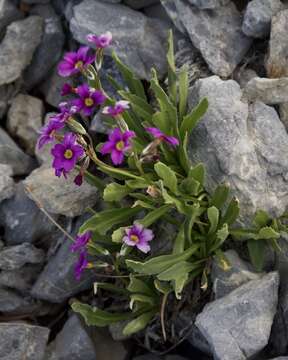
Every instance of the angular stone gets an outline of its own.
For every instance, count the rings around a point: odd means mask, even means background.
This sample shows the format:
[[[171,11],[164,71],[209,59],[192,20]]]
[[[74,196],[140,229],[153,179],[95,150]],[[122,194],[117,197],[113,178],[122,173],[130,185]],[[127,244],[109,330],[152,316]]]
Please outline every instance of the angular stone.
[[[23,243],[23,244],[5,248],[0,251],[0,270],[13,270],[18,269],[27,264],[36,264],[43,263],[45,258],[45,254],[43,250],[39,249],[28,243]]]
[[[86,35],[90,33],[102,33],[109,30],[114,34],[114,40],[111,47],[107,51],[115,50],[119,57],[129,66],[134,70],[136,74],[142,78],[150,79],[150,70],[153,65],[158,71],[160,76],[164,75],[166,71],[166,55],[167,29],[166,24],[156,19],[149,19],[144,15],[125,6],[120,4],[110,4],[102,3],[92,0],[85,0],[81,3],[73,7],[73,16],[70,22],[70,29],[75,39],[81,43],[87,43]]]
[[[41,39],[43,21],[41,17],[35,16],[30,16],[23,20],[16,21],[7,27],[6,35],[0,45],[0,85],[11,83],[16,80],[21,76],[22,72],[31,62],[33,54]]]
[[[236,80],[239,84],[242,90],[243,89],[244,89],[250,80],[251,80],[256,77],[258,77],[257,73],[252,69],[248,68],[240,68],[234,71],[234,80]]]
[[[39,209],[34,202],[35,201],[30,200],[24,190],[23,182],[17,183],[15,195],[11,198],[2,202],[0,205],[0,225],[4,228],[6,245],[14,245],[26,242],[31,243],[41,240],[42,241],[49,240],[56,231],[55,227]]]
[[[93,343],[90,337],[87,332],[86,327],[82,323],[77,315],[73,314],[68,320],[65,324],[63,328],[54,341],[50,346],[51,352],[49,359],[74,360],[94,360],[98,358],[97,352],[97,348],[95,348]]]
[[[188,0],[189,3],[193,5],[200,9],[214,9],[223,6],[225,6],[230,3],[230,0]]]
[[[50,332],[48,328],[38,326],[34,326],[23,323],[8,323],[0,323],[0,351],[2,359],[0,360],[18,360],[22,359],[37,360],[42,360],[44,356],[46,344],[48,340],[49,332]]]
[[[17,270],[8,270],[0,272],[0,288],[7,287],[5,288],[14,289],[22,293],[28,294],[33,284],[36,280],[41,270],[41,265],[24,265],[21,269]]]
[[[0,127],[0,164],[6,164],[11,166],[13,170],[13,175],[24,175],[30,172],[33,168],[35,164],[31,157],[25,154],[5,131]]]
[[[268,55],[266,66],[268,77],[273,78],[277,78],[285,76],[288,76],[288,39],[287,35],[288,31],[288,9],[278,12],[272,19],[271,30]]]
[[[61,56],[65,38],[60,17],[55,12],[51,5],[47,4],[48,5],[38,5],[33,7],[30,13],[34,15],[38,15],[42,17],[44,21],[44,26],[43,33],[40,44],[38,46],[34,54],[30,65],[28,66],[23,75],[25,87],[29,89],[41,82],[47,75],[49,71],[57,63]]]
[[[234,3],[230,2],[225,6],[210,10],[200,10],[183,0],[161,0],[171,18],[180,31],[188,34],[194,46],[199,49],[204,59],[213,73],[223,77],[228,77],[243,58],[250,47],[252,40],[244,35],[241,30],[241,15],[236,8]]]
[[[156,4],[160,2],[160,0],[124,0],[124,4],[136,10],[138,10],[152,5]]]
[[[83,214],[87,207],[93,207],[99,198],[99,195],[97,189],[84,181],[80,187],[75,185],[73,181],[78,172],[74,171],[65,179],[64,177],[60,178],[56,177],[53,169],[43,166],[33,171],[24,181],[24,184],[30,188],[32,195],[27,195],[31,197],[35,196],[35,197],[49,213],[63,215],[70,217],[72,217]]]
[[[0,32],[2,32],[6,27],[7,26],[14,21],[21,19],[23,15],[17,8],[15,4],[9,0],[2,0],[0,4]]]
[[[216,260],[213,261],[212,268],[211,276],[213,283],[213,289],[216,300],[228,294],[235,289],[251,280],[256,280],[262,277],[261,275],[254,272],[252,272],[252,268],[250,264],[242,260],[234,250],[227,250],[224,254],[230,265],[230,269],[225,271],[219,265]]]
[[[29,154],[33,155],[36,143],[39,136],[39,131],[42,125],[43,114],[44,112],[44,107],[43,102],[39,99],[28,95],[20,94],[13,99],[10,109],[8,113],[7,124],[8,129],[11,134],[19,139],[19,141]]]
[[[242,31],[248,36],[255,38],[264,38],[268,36],[270,32],[272,16],[276,15],[284,7],[280,0],[253,0],[248,3],[245,13],[242,27]]]
[[[12,168],[10,165],[0,164],[0,202],[13,196],[15,191],[15,187],[13,178],[11,177],[13,172]]]
[[[265,347],[268,341],[273,320],[276,311],[278,296],[278,288],[279,276],[277,272],[266,274],[260,280],[253,280],[241,286],[224,297],[206,305],[201,313],[196,317],[196,325],[208,341],[213,351],[213,355],[215,359],[228,360],[244,360],[251,357],[256,354]]]
[[[249,223],[256,210],[260,208],[275,216],[281,215],[287,207],[288,195],[287,185],[288,177],[288,159],[284,154],[288,153],[288,135],[275,110],[265,104],[258,102],[250,106],[250,111],[248,119],[248,104],[241,101],[242,93],[238,84],[232,80],[224,81],[215,76],[199,80],[192,89],[189,95],[190,105],[195,106],[204,97],[208,97],[209,107],[207,112],[191,135],[189,142],[189,156],[194,163],[203,162],[208,170],[206,185],[207,191],[212,192],[221,182],[227,182],[231,188],[231,193],[239,199],[241,212],[240,213],[242,222]]]
[[[288,77],[273,79],[254,77],[247,84],[244,90],[244,96],[250,101],[261,101],[267,104],[279,104],[283,103],[288,102]]]

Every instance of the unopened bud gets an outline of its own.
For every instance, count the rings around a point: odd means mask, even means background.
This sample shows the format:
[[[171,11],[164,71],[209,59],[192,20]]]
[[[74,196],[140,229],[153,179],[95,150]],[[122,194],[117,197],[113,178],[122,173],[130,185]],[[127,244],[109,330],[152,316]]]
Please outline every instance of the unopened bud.
[[[79,122],[74,119],[72,118],[74,117],[70,117],[67,122],[67,125],[74,131],[79,134],[84,135],[87,133],[85,129]]]

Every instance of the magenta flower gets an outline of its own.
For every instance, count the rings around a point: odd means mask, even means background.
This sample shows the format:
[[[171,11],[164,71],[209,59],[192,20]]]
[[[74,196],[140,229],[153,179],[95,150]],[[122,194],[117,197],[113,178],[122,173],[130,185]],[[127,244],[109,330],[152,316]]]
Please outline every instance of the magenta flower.
[[[136,223],[132,227],[125,229],[125,234],[126,234],[123,238],[123,242],[129,246],[137,247],[142,252],[146,253],[150,251],[150,245],[147,243],[150,241],[154,238],[154,235],[152,230],[144,228],[144,226]]]
[[[65,126],[63,122],[59,121],[56,119],[52,117],[48,123],[40,129],[40,135],[38,139],[37,145],[38,149],[41,149],[46,144],[54,141],[54,136],[57,131]]]
[[[85,232],[85,233],[81,235],[77,235],[76,240],[73,245],[71,245],[70,249],[72,252],[76,252],[80,250],[84,249],[88,242],[91,240],[92,236],[92,232],[88,231]]]
[[[89,54],[90,47],[81,47],[75,52],[69,52],[65,54],[63,61],[60,62],[58,66],[58,74],[63,77],[68,77],[82,71],[90,64],[95,60],[95,55],[94,55]]]
[[[112,40],[112,33],[108,31],[108,32],[105,33],[98,36],[93,34],[91,34],[87,35],[87,40],[90,42],[95,44],[97,48],[105,48],[109,46],[111,44]]]
[[[168,136],[163,133],[160,129],[152,127],[145,128],[145,130],[151,134],[155,138],[165,142],[173,147],[175,147],[179,145],[179,140],[176,138],[172,136]]]
[[[74,91],[73,87],[68,83],[64,83],[63,87],[62,85],[61,94],[60,92],[61,96],[66,96],[73,93]]]
[[[77,109],[79,111],[83,111],[84,115],[89,116],[91,115],[96,106],[100,105],[106,100],[106,96],[104,95],[102,91],[93,89],[88,86],[87,84],[82,84],[84,85],[80,85],[77,89],[77,94],[80,95],[78,99],[73,100],[73,104]]]
[[[104,107],[103,111],[102,112],[103,114],[112,116],[116,116],[122,113],[126,110],[129,109],[129,101],[122,100],[115,102],[115,105],[111,106]]]
[[[110,153],[113,164],[118,165],[122,163],[124,159],[124,156],[125,152],[131,148],[130,139],[136,136],[134,132],[132,131],[125,131],[123,134],[119,128],[115,128],[110,134],[109,137],[109,141],[105,142],[100,151],[103,155],[106,154]]]
[[[75,264],[74,273],[76,280],[78,280],[79,281],[83,272],[87,267],[88,263],[87,255],[88,255],[86,250],[82,250],[79,255],[79,257],[77,263]]]
[[[71,133],[66,133],[63,140],[61,144],[57,144],[51,149],[51,153],[54,157],[52,165],[55,170],[55,175],[59,177],[63,174],[65,178],[68,172],[72,170],[75,166],[77,162],[84,154],[84,150],[76,141],[77,138],[75,134]]]

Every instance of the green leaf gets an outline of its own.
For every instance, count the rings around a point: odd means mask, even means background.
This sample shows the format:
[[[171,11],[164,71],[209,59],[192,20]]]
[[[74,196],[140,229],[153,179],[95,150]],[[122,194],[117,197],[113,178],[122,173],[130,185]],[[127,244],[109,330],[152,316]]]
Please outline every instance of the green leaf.
[[[195,166],[190,168],[188,175],[189,178],[193,178],[195,181],[199,182],[202,187],[204,187],[205,179],[205,168],[203,163],[200,163]]]
[[[253,223],[256,227],[261,228],[266,226],[270,220],[270,218],[266,211],[260,210],[258,210],[255,215],[254,220],[253,218]]]
[[[131,189],[127,186],[125,185],[121,185],[117,183],[109,183],[104,190],[103,197],[104,201],[110,202],[119,201],[130,193]]]
[[[181,200],[174,196],[170,195],[167,191],[163,186],[163,183],[162,186],[161,190],[163,198],[166,204],[168,204],[175,205],[178,211],[182,214],[188,215],[189,214],[191,210],[191,206],[186,204],[185,201]]]
[[[141,315],[133,320],[127,324],[123,330],[123,335],[127,336],[135,333],[141,330],[143,330],[154,316],[156,314],[156,310],[152,310]]]
[[[188,70],[187,66],[184,65],[180,72],[179,77],[179,109],[180,119],[182,120],[184,116],[186,113],[187,107],[188,89],[189,85],[188,74]]]
[[[169,132],[170,126],[168,122],[167,121],[166,113],[163,111],[159,111],[155,113],[154,114],[151,119],[154,125],[158,128],[163,132],[167,134]]]
[[[199,246],[198,244],[195,244],[186,250],[181,254],[177,255],[173,254],[169,255],[162,255],[151,259],[143,263],[137,261],[131,260],[126,260],[126,265],[134,271],[142,274],[151,275],[158,274],[172,266],[178,262],[183,260],[183,261],[187,260],[198,250]]]
[[[212,234],[216,232],[218,226],[219,218],[219,210],[214,206],[207,208],[207,214],[210,224],[210,226],[208,234]]]
[[[159,292],[165,295],[171,293],[169,292],[173,291],[172,287],[171,287],[170,283],[164,282],[159,281],[161,280],[155,279],[154,281],[154,285],[158,292]]]
[[[79,313],[82,315],[85,320],[86,324],[90,326],[95,326],[104,327],[117,322],[125,320],[131,318],[131,314],[123,313],[122,314],[116,313],[110,313],[106,311],[101,310],[95,307],[91,307],[90,305],[81,303],[79,302],[74,302],[71,306],[74,312]]]
[[[174,54],[174,53],[173,33],[171,29],[169,32],[168,43],[168,51],[167,55],[168,69],[168,82],[169,96],[172,102],[176,105],[177,101],[177,87],[176,80],[177,82]]]
[[[187,151],[188,137],[188,133],[186,133],[184,137],[183,143],[179,145],[177,153],[178,153],[178,155],[180,163],[186,174],[188,174],[190,169],[191,165],[188,155]]]
[[[142,118],[147,121],[150,119],[154,112],[154,111],[150,104],[146,103],[148,102],[142,98],[138,96],[125,91],[119,91],[120,96],[131,103],[132,108],[135,112],[138,115]]]
[[[249,240],[247,244],[251,261],[253,265],[257,271],[262,271],[263,266],[265,257],[265,253],[266,243],[263,241],[261,241]]]
[[[137,293],[144,294],[148,296],[155,296],[155,292],[146,284],[146,282],[139,279],[135,277],[131,274],[130,277],[130,282],[127,288],[128,291],[132,293]]]
[[[196,196],[199,192],[201,188],[200,183],[192,178],[190,176],[190,178],[188,177],[183,180],[180,185],[180,190],[186,194],[193,195],[191,196]]]
[[[92,285],[94,285],[94,294],[96,295],[98,291],[98,289],[102,289],[107,290],[111,292],[113,292],[124,295],[129,296],[129,292],[127,289],[119,287],[119,286],[109,283],[105,282],[96,282]]]
[[[112,241],[116,243],[121,243],[124,236],[124,231],[126,227],[121,227],[117,229],[112,233]]]
[[[84,174],[84,177],[87,182],[91,185],[96,187],[97,188],[102,192],[103,191],[105,187],[105,183],[99,178],[93,175],[87,170],[86,170]],[[80,169],[80,166],[77,165],[76,167]]]
[[[239,201],[234,196],[230,202],[227,208],[225,213],[220,222],[221,226],[222,225],[225,223],[229,224],[227,225],[232,225],[237,219],[239,215],[240,210],[239,205]]]
[[[148,187],[149,185],[149,184],[146,180],[142,179],[139,179],[135,180],[128,180],[124,183],[131,189],[144,189]]]
[[[277,232],[271,227],[266,226],[266,227],[261,228],[257,236],[257,238],[258,240],[263,239],[267,240],[272,239],[278,239],[280,236],[281,235]]]
[[[209,253],[211,254],[220,248],[227,238],[229,234],[228,225],[226,224],[224,224],[221,229],[218,230],[216,234],[216,238],[213,245],[209,248]]]
[[[210,201],[210,206],[214,206],[221,210],[221,209],[227,200],[228,199],[229,191],[229,186],[226,184],[220,184],[216,189]]]
[[[146,96],[144,88],[142,83],[141,80],[137,79],[134,74],[119,58],[113,50],[112,55],[112,56],[115,62],[127,85],[131,93],[135,94],[140,97],[146,100]]]
[[[164,205],[148,213],[143,219],[139,220],[136,221],[141,224],[145,227],[148,227],[165,214],[171,209],[171,206],[169,205]]]
[[[177,178],[175,172],[168,167],[168,166],[161,162],[157,162],[154,166],[155,171],[159,177],[163,180],[163,184],[174,193],[177,194],[178,191],[177,186]]]
[[[80,228],[80,232],[81,234],[88,230],[95,231],[102,235],[105,235],[107,231],[119,223],[124,222],[128,220],[142,210],[139,206],[134,208],[121,208],[105,210],[101,212],[97,213],[85,222]]]
[[[208,108],[208,102],[207,98],[203,98],[200,102],[197,106],[197,107],[192,110],[188,115],[184,116],[183,120],[180,127],[180,134],[182,141],[184,140],[186,133],[189,135],[198,123],[200,120],[205,114]]]
[[[154,293],[153,296],[149,295],[145,295],[136,293],[134,295],[134,293],[130,295],[130,308],[132,309],[133,306],[136,302],[141,303],[149,304],[149,305],[153,306],[156,304],[155,295]]]
[[[231,265],[229,261],[223,252],[220,249],[215,252],[215,258],[217,262],[218,265],[222,270],[227,271],[231,269]]]
[[[182,224],[180,228],[174,243],[173,248],[173,254],[177,255],[183,253],[185,246],[185,236],[184,225]]]

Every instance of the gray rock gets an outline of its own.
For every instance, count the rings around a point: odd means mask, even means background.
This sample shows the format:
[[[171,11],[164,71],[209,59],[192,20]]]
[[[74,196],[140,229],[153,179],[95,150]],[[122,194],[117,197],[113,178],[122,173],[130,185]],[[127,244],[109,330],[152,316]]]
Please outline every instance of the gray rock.
[[[46,4],[50,2],[50,0],[22,0],[23,2],[30,5],[37,4]]]
[[[210,69],[214,73],[227,78],[233,71],[239,62],[241,61],[251,45],[252,40],[244,35],[241,30],[241,15],[236,8],[234,3],[230,2],[225,6],[210,10],[200,10],[183,0],[161,0],[171,18],[180,31],[188,34],[194,46],[199,49]]]
[[[230,3],[230,0],[188,0],[189,3],[193,5],[200,9],[213,9],[218,8],[222,6],[225,6]]]
[[[288,9],[279,12],[272,18],[271,31],[269,45],[268,57],[267,61],[266,66],[268,77],[275,78],[284,76],[288,76],[288,40],[287,36],[288,28]]]
[[[55,227],[39,209],[32,200],[30,200],[24,190],[23,182],[20,182],[16,187],[16,194],[11,198],[2,202],[0,205],[0,223],[5,232],[5,240],[8,245],[14,245],[26,242],[31,243],[40,240],[45,241],[51,238],[51,236],[55,233],[56,229]]]
[[[247,84],[244,90],[244,96],[250,101],[261,101],[267,104],[279,104],[283,103],[288,102],[288,77],[273,79],[254,77]]]
[[[1,288],[5,287],[10,289],[14,289],[22,293],[28,294],[33,284],[36,280],[41,270],[41,265],[24,265],[21,269],[15,270],[8,270],[0,272],[0,286]]]
[[[13,170],[13,175],[24,175],[30,172],[33,168],[35,164],[31,157],[25,154],[5,131],[0,127],[0,164],[6,164],[11,166]]]
[[[288,357],[286,356],[282,356],[280,357],[279,357],[271,359],[269,360],[288,360]]]
[[[279,114],[280,118],[286,129],[288,132],[288,103],[282,103],[280,104],[279,105]]]
[[[111,338],[107,329],[98,328],[94,327],[91,336],[95,346],[99,359],[120,360],[124,360],[128,358],[128,353],[123,344],[123,343],[115,341]]]
[[[270,32],[272,16],[276,15],[279,11],[283,9],[283,5],[280,0],[253,0],[248,3],[244,16],[242,30],[246,35],[255,38],[264,38],[268,36]]]
[[[92,0],[85,0],[81,3],[73,7],[73,16],[70,22],[70,28],[74,38],[81,43],[87,43],[86,35],[90,33],[102,33],[109,30],[114,34],[114,40],[111,47],[108,51],[114,49],[122,60],[135,71],[136,74],[142,78],[150,79],[150,70],[153,65],[158,71],[160,76],[164,75],[166,71],[166,54],[167,28],[165,23],[155,19],[149,19],[144,15],[125,6],[120,4],[108,4],[102,3]]]
[[[5,248],[0,251],[0,270],[13,270],[18,269],[27,264],[36,264],[43,263],[45,258],[45,254],[43,250],[39,249],[28,243],[23,243],[23,244]]]
[[[213,283],[213,289],[216,300],[228,294],[235,289],[251,280],[256,280],[262,277],[261,275],[254,272],[252,272],[252,268],[250,264],[242,260],[234,250],[229,250],[224,253],[230,265],[230,269],[225,271],[221,268],[216,260],[213,261],[212,268],[211,276]]]
[[[233,75],[234,75],[234,80],[236,80],[239,84],[242,90],[243,89],[244,89],[250,80],[251,80],[256,77],[258,77],[257,73],[252,69],[248,68],[242,68],[242,67],[236,70],[235,71]]]
[[[35,146],[37,142],[39,135],[39,131],[42,125],[43,114],[44,112],[44,107],[43,102],[39,99],[28,95],[18,94],[13,100],[10,108],[8,114],[7,123],[7,127],[12,136],[18,137],[19,141],[29,154],[33,155]]]
[[[206,96],[209,102],[209,109],[190,137],[189,150],[190,158],[194,163],[203,162],[209,170],[207,174],[206,189],[211,192],[215,190],[219,183],[226,182],[230,185],[232,194],[240,200],[241,208],[241,220],[248,224],[257,209],[262,209],[278,216],[283,213],[287,205],[287,181],[288,161],[285,155],[288,151],[288,135],[275,110],[265,104],[258,102],[250,106],[250,111],[248,119],[248,104],[241,101],[242,93],[238,84],[234,80],[222,81],[219,77],[215,76],[199,80],[189,94],[190,105],[194,105]]]
[[[67,239],[63,244],[55,255],[51,257],[48,263],[38,278],[31,291],[32,296],[38,299],[45,300],[54,303],[60,303],[66,300],[70,297],[82,291],[92,288],[93,282],[96,280],[92,270],[85,270],[80,281],[76,281],[74,274],[74,268],[78,258],[78,254],[70,252],[71,241]]]
[[[23,20],[16,21],[7,27],[6,35],[0,45],[0,85],[11,83],[19,78],[24,70],[31,62],[33,54],[41,39],[43,21],[41,17],[35,16],[31,16]]]
[[[31,9],[31,14],[41,16],[44,21],[44,26],[42,38],[33,56],[31,63],[25,71],[23,75],[25,87],[29,89],[41,82],[47,75],[50,69],[57,63],[61,56],[65,38],[60,18],[55,12],[51,5],[37,5]]]
[[[98,358],[97,351],[90,337],[87,332],[86,328],[81,322],[77,315],[72,315],[65,324],[63,328],[54,341],[51,346],[51,350],[50,358],[57,360],[83,360],[81,359],[90,360],[94,360]]]
[[[13,196],[14,195],[15,187],[13,178],[11,177],[13,172],[13,171],[10,165],[0,164],[0,202]]]
[[[9,0],[2,0],[0,4],[0,34],[4,29],[5,31],[6,26],[7,26],[14,21],[21,19],[23,15],[17,8],[14,3]]]
[[[46,344],[48,340],[49,330],[50,329],[38,326],[34,326],[23,323],[0,323],[0,351],[2,360],[18,360],[22,359],[37,360],[42,360],[44,356]]]
[[[124,327],[128,324],[129,320],[127,321],[123,321],[115,323],[109,325],[109,331],[111,336],[113,340],[118,341],[122,341],[126,340],[131,337],[123,334]]]
[[[172,28],[173,26],[172,20],[170,18],[167,13],[165,9],[161,4],[162,3],[157,3],[154,5],[152,5],[143,9],[143,12],[147,17],[159,19],[166,22],[168,25],[168,26]]]
[[[201,313],[197,316],[196,325],[208,341],[213,351],[214,359],[229,360],[244,360],[256,354],[265,347],[268,341],[273,320],[276,311],[278,295],[278,287],[279,277],[277,272],[267,274],[258,280],[253,280],[241,286],[224,297],[206,305]]]
[[[160,2],[160,0],[123,0],[124,4],[136,10],[138,10],[152,5],[156,4]]]
[[[93,207],[99,198],[99,195],[97,189],[86,182],[84,182],[80,187],[75,185],[73,181],[78,172],[75,171],[71,172],[66,181],[64,177],[60,178],[56,177],[53,169],[43,166],[33,171],[24,181],[24,184],[31,189],[32,197],[35,196],[35,197],[49,213],[65,215],[65,216],[72,217],[83,214],[88,207]]]
[[[11,102],[13,98],[18,91],[17,92],[17,87],[13,86],[16,84],[11,84],[7,85],[4,85],[0,86],[0,123],[2,122],[1,120],[3,119],[6,114],[8,106]]]
[[[159,360],[161,359],[157,356],[153,354],[149,354],[151,353],[147,354],[146,354],[138,356],[133,358],[133,360]]]

